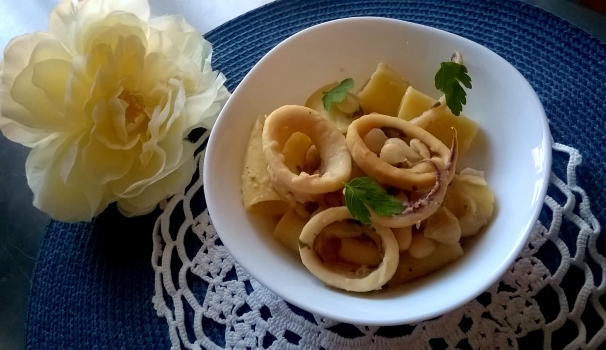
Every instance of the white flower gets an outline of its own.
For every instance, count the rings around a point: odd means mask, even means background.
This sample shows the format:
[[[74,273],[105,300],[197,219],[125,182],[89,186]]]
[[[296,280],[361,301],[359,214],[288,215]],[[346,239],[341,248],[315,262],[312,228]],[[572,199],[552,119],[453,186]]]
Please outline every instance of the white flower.
[[[186,186],[195,170],[194,147],[186,138],[192,129],[200,127],[211,128],[229,93],[223,85],[225,77],[211,69],[211,45],[191,26],[180,17],[172,16],[149,18],[149,5],[146,0],[90,0],[78,2],[64,0],[50,13],[48,33],[32,33],[15,38],[6,47],[0,73],[0,128],[7,138],[32,148],[25,164],[28,183],[34,193],[34,205],[55,219],[66,221],[90,220],[115,200],[121,212],[130,216],[148,213],[162,200]]]

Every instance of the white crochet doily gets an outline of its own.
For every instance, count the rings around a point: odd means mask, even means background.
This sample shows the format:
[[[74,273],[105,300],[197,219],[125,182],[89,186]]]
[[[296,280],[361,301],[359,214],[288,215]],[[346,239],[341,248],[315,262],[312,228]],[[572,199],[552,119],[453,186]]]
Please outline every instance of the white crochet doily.
[[[544,347],[542,348],[596,349],[606,341],[606,313],[599,300],[606,290],[606,258],[597,252],[596,243],[601,228],[590,209],[589,200],[584,190],[577,185],[575,169],[582,161],[580,153],[574,148],[555,143],[552,150],[568,154],[566,182],[551,173],[551,187],[558,194],[546,197],[542,219],[549,227],[537,222],[526,246],[515,262],[498,283],[474,300],[443,316],[416,324],[386,327],[345,324],[315,315],[290,305],[255,281],[239,266],[221,243],[205,208],[201,176],[183,193],[173,197],[156,223],[153,235],[154,249],[151,261],[155,272],[155,293],[153,303],[159,317],[165,318],[173,349],[252,349],[259,348],[282,349],[508,349]],[[572,230],[576,236],[565,238],[569,245],[559,235],[562,225],[567,225],[568,236]],[[200,175],[202,171],[204,150],[198,155]],[[203,144],[208,136],[206,132],[198,143]],[[599,286],[593,275],[601,275]]]

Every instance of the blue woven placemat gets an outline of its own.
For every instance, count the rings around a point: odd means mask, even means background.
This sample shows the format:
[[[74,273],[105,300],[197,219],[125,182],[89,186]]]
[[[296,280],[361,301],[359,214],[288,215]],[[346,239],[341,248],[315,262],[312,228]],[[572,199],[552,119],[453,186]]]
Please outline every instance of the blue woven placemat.
[[[284,0],[272,3],[242,16],[208,33],[205,37],[214,44],[213,67],[225,73],[228,88],[232,91],[255,63],[268,51],[287,37],[309,26],[337,18],[356,16],[382,16],[419,23],[455,33],[479,43],[496,52],[516,67],[532,85],[544,105],[555,141],[575,147],[583,153],[584,161],[579,171],[579,185],[588,191],[594,213],[600,222],[606,222],[606,101],[606,45],[581,30],[550,14],[519,1],[480,0],[364,1],[338,1],[320,0],[308,1]],[[108,349],[168,349],[171,344],[164,319],[157,316],[151,302],[154,291],[154,274],[150,262],[152,247],[151,232],[159,211],[141,218],[127,219],[121,216],[113,206],[91,223],[69,224],[53,221],[49,222],[39,253],[31,292],[25,345],[31,349],[78,349],[85,348]],[[556,174],[565,175],[565,162],[556,158],[553,163]],[[599,237],[598,249],[603,255],[606,250],[606,237]],[[561,231],[566,240],[566,226]]]

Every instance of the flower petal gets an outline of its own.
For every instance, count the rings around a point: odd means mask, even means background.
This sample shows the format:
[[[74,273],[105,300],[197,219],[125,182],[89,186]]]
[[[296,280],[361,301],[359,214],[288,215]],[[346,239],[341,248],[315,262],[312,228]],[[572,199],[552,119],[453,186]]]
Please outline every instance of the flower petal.
[[[204,91],[194,96],[188,96],[185,109],[190,127],[187,131],[191,131],[193,128],[201,126],[207,129],[211,129],[216,121],[218,113],[229,97],[230,93],[223,85],[225,78],[222,74],[218,74],[212,85]]]
[[[165,152],[166,156],[165,171],[171,171],[183,163],[183,158],[193,157],[193,151],[186,146],[191,146],[190,142],[186,140],[188,134],[184,131],[188,129],[184,116],[172,117],[173,122],[165,128],[167,128],[162,137],[155,140],[155,144]]]
[[[64,139],[57,138],[47,143],[34,148],[30,153],[26,161],[26,172],[28,183],[34,194],[34,206],[46,213],[54,219],[68,222],[81,221],[88,221],[104,210],[113,199],[105,193],[103,187],[93,187],[76,171],[72,170],[67,185],[61,178],[61,172],[60,168],[66,151],[72,143]]]
[[[164,175],[164,166],[166,161],[166,157],[164,151],[158,147],[157,147],[150,151],[142,152],[140,158],[148,155],[146,163],[142,163],[141,160],[135,161],[130,171],[121,178],[114,181],[110,184],[113,193],[123,198],[133,197],[139,195],[151,183]]]
[[[6,45],[4,52],[4,57],[0,74],[2,80],[4,85],[11,84],[22,69],[23,69],[27,66],[34,50],[39,42],[46,40],[54,40],[52,36],[46,33],[39,33],[27,34],[15,37]]]
[[[149,123],[149,127],[152,137],[157,137],[162,138],[175,120],[180,117],[185,106],[186,100],[186,94],[183,85],[175,79],[171,79],[168,84],[172,86],[171,94],[167,96],[168,99],[166,107],[170,108],[167,119],[152,118]],[[186,137],[187,135],[182,136]]]
[[[30,147],[47,138],[55,131],[56,124],[53,119],[57,116],[51,111],[44,111],[44,116],[51,117],[39,119],[32,111],[37,109],[34,105],[38,103],[38,99],[30,100],[19,95],[17,99],[10,95],[17,80],[22,88],[37,90],[29,79],[21,74],[27,69],[26,75],[33,76],[33,67],[30,61],[34,64],[40,60],[51,58],[69,59],[69,55],[62,49],[60,44],[49,35],[44,33],[35,33],[16,37],[5,47],[4,60],[0,69],[0,120],[0,127],[5,135],[14,142],[18,142]],[[46,99],[44,92],[38,90],[35,98]],[[26,106],[19,103],[24,102]],[[47,103],[46,106],[53,105]]]
[[[10,115],[13,120],[28,127],[39,129],[48,132],[59,130],[62,126],[62,116],[59,112],[47,98],[44,92],[33,85],[34,66],[30,65],[21,72],[17,77],[10,92],[10,96],[14,103],[7,106],[3,106],[3,115],[5,114],[5,110],[9,110],[6,115]],[[21,105],[27,112],[16,113],[17,109],[13,108],[15,103]]]
[[[66,83],[71,73],[71,63],[68,61],[57,59],[49,59],[37,63],[33,66],[32,85],[40,89],[44,94],[46,99],[59,114],[63,115],[64,109],[64,101],[66,89]]]
[[[87,102],[96,100],[92,98],[94,91],[94,77],[88,73],[87,61],[87,57],[82,55],[73,58],[71,68],[71,73],[66,82],[65,109],[65,118],[76,124],[85,125],[92,125],[92,121],[87,118],[92,112],[94,105]]]
[[[65,44],[68,49],[72,54],[76,54],[72,39],[74,35],[74,30],[76,23],[76,9],[72,0],[64,0],[54,8],[49,17],[49,33],[55,37],[59,41]]]
[[[26,127],[10,119],[0,116],[0,129],[5,137],[12,141],[31,148],[36,146],[39,144],[50,141],[53,138],[57,137],[58,133],[48,133],[42,132],[38,129]]]
[[[203,48],[202,39],[200,35],[189,34],[189,41],[193,42],[187,45],[192,52],[182,52],[179,46],[167,32],[153,32],[150,36],[148,42],[148,50],[151,52],[157,52],[175,62],[180,71],[179,78],[185,86],[188,93],[192,93],[196,91],[202,74],[201,70],[202,62],[200,55],[193,52],[200,52]],[[197,45],[200,46],[197,50],[192,47]],[[197,42],[197,44],[192,43]]]
[[[167,92],[169,88],[166,84],[168,83],[170,79],[181,74],[178,65],[172,60],[167,59],[160,53],[156,52],[152,52],[145,56],[143,67],[142,78],[140,82],[139,88],[146,98],[146,103],[151,106],[156,106],[161,103],[162,99]]]
[[[109,149],[120,150],[125,150],[133,148],[140,138],[140,134],[131,135],[126,131],[125,124],[125,109],[118,99],[114,97],[109,102],[104,100],[99,100],[93,109],[92,114],[92,118],[95,123],[91,135]]]
[[[95,47],[102,44],[106,44],[115,49],[120,39],[131,37],[137,37],[139,41],[138,45],[143,44],[145,52],[147,43],[147,35],[148,29],[146,23],[134,15],[129,13],[118,12],[110,15],[88,26],[78,33],[78,41],[77,45],[79,52],[85,53],[89,52]]]
[[[117,11],[131,13],[145,21],[148,21],[150,16],[150,8],[147,0],[87,0],[78,2],[78,17],[88,17],[92,18],[97,17],[97,18],[102,17]]]
[[[208,52],[202,42],[206,42],[195,28],[186,22],[184,18],[180,16],[162,16],[153,18],[149,22],[150,27],[154,28],[153,34],[162,34],[167,36],[175,47],[177,51],[168,52],[172,58],[179,56],[197,62],[200,69],[204,52]]]
[[[85,38],[89,26],[103,19],[114,12],[123,12],[130,13],[144,21],[148,21],[150,14],[149,3],[145,0],[89,0],[81,1],[63,0],[51,13],[49,20],[49,33],[53,35],[63,43],[73,55],[86,52]]]
[[[40,129],[47,133],[61,129],[63,119],[62,115],[64,103],[60,95],[64,93],[66,81],[70,73],[70,62],[71,58],[57,41],[47,36],[39,36],[29,58],[29,64],[16,75],[13,81],[9,78],[5,80],[3,74],[2,85],[2,114],[28,127]],[[10,75],[11,65],[3,65],[3,71]],[[3,93],[10,89],[7,94]]]
[[[83,167],[87,175],[88,181],[97,186],[104,186],[111,181],[119,179],[129,172],[140,151],[138,149],[130,150],[112,149],[107,147],[104,143],[99,141],[97,137],[91,137],[89,143],[81,150]]]
[[[138,195],[133,197],[119,199],[117,202],[120,212],[129,217],[146,214],[152,211],[160,201],[183,190],[191,180],[196,167],[196,163],[193,157],[189,157],[187,161],[174,171],[168,174],[164,177],[145,188],[145,190]]]

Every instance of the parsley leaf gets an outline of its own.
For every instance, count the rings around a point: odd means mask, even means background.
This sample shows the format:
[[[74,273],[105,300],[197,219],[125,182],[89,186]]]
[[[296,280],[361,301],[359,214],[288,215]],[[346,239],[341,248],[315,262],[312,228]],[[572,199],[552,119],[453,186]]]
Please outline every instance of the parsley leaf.
[[[460,115],[463,107],[466,103],[466,92],[460,84],[463,84],[466,88],[470,89],[472,88],[471,79],[467,73],[467,69],[464,65],[454,62],[442,62],[438,71],[435,76],[435,87],[446,95],[446,101],[447,105],[456,116]]]
[[[332,103],[338,103],[344,100],[348,91],[354,87],[354,82],[352,78],[347,78],[342,81],[336,86],[332,89],[324,94],[322,98],[324,109],[329,112],[332,106]]]
[[[354,179],[345,185],[345,198],[347,207],[354,218],[365,224],[370,224],[370,213],[366,205],[373,209],[378,214],[382,216],[389,216],[401,213],[404,209],[402,204],[394,197],[390,195],[382,188],[370,177],[360,177]]]

